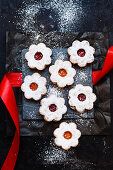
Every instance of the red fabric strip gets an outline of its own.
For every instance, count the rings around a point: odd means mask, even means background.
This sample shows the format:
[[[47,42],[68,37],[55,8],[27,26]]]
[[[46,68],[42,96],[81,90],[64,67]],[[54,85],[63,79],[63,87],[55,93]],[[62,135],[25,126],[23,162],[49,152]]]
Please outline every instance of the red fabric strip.
[[[94,71],[92,72],[93,84],[94,85],[100,80],[108,73],[113,69],[113,46],[111,46],[108,51],[107,53],[103,67],[101,71]]]
[[[5,161],[1,169],[2,170],[12,170],[14,169],[17,158],[18,153],[19,149],[20,138],[19,133],[19,122],[18,111],[15,98],[13,90],[9,80],[8,79],[6,75],[5,75],[0,85],[0,96],[4,103],[15,125],[16,129],[15,135],[10,149],[7,156]]]
[[[22,83],[22,73],[6,73],[6,75],[8,79],[9,80],[12,87],[20,87]]]

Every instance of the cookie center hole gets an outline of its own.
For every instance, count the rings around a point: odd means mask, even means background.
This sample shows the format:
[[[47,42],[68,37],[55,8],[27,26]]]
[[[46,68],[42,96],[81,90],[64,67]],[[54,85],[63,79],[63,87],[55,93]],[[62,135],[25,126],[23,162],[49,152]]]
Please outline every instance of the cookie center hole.
[[[86,99],[86,95],[82,93],[78,95],[79,102],[80,101],[85,101]]]
[[[57,110],[57,106],[55,104],[51,104],[49,107],[49,109],[51,112],[55,112]]]
[[[43,56],[44,55],[40,52],[36,52],[34,56],[35,60],[41,60]]]
[[[58,73],[61,77],[65,77],[67,75],[67,71],[64,69],[60,69],[58,72]]]
[[[85,55],[85,50],[83,49],[79,49],[77,52],[77,53],[80,57],[84,57]]]
[[[67,139],[71,139],[72,137],[72,133],[70,131],[66,131],[65,133],[64,131],[64,138]]]
[[[30,89],[33,91],[37,90],[38,86],[35,82],[34,82],[30,84]]]

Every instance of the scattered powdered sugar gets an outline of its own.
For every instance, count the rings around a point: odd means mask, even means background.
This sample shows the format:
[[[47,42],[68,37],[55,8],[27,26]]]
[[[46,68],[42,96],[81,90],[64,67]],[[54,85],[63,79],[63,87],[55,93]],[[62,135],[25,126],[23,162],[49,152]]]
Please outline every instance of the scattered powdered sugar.
[[[44,2],[37,1],[39,2],[31,0],[30,2],[23,2],[21,6],[16,13],[15,19],[18,15],[18,22],[16,23],[17,27],[18,28],[23,30],[21,31],[25,31],[34,33],[36,36],[37,32],[38,32],[48,31],[48,28],[50,32],[52,30],[56,31],[56,27],[58,32],[59,31],[62,32],[75,31],[77,27],[80,27],[80,19],[84,17],[84,14],[81,1],[77,0],[78,1],[70,0],[67,3],[67,0],[58,0],[60,1],[53,0],[51,1],[47,0],[42,1]],[[47,31],[46,29],[47,27]]]
[[[94,119],[90,119],[90,120],[84,117],[85,118],[76,119],[77,128],[81,131],[82,135],[86,134],[87,131],[87,135],[91,135],[95,132],[94,131],[93,127]],[[83,129],[83,127],[84,127],[84,128]]]
[[[60,1],[53,0],[55,1],[51,1],[51,7],[57,12],[58,16],[58,25],[59,31],[64,32],[68,32],[66,31],[74,30],[75,28],[75,24],[77,27],[78,23],[80,26],[80,22],[79,22],[81,18],[82,16],[83,18],[83,14],[82,5],[81,1],[78,0],[74,2],[73,0],[68,1],[68,2],[65,0],[58,0]]]
[[[65,54],[62,52],[58,52],[57,55],[57,59],[64,60],[66,58],[66,54]]]
[[[42,148],[42,152],[38,153],[38,155],[37,159],[39,160],[39,157],[42,161],[43,159],[43,165],[47,165],[45,166],[49,167],[49,165],[58,165],[56,164],[62,165],[62,169],[71,169],[75,170],[75,169],[79,170],[80,169],[82,170],[88,168],[86,169],[90,169],[87,167],[90,167],[94,165],[93,163],[86,161],[78,159],[76,153],[76,149],[73,149],[66,151],[62,149],[61,149],[55,145],[53,140],[55,139],[51,139],[49,143],[49,147],[45,142],[45,146]]]
[[[63,93],[62,93],[61,89],[60,89],[57,87],[52,86],[50,85],[48,89],[47,97],[48,96],[52,94],[54,94],[59,97],[63,97]]]
[[[34,18],[36,14],[40,13],[39,12],[40,6],[41,8],[40,3],[36,3],[35,1],[35,3],[31,2],[32,3],[25,3],[27,2],[23,3],[21,7],[17,12],[17,13],[20,17],[20,22],[17,23],[17,27],[18,26],[24,31],[33,32],[36,30],[33,30],[35,22]]]
[[[81,71],[79,73],[79,78],[82,80],[87,80],[88,78],[86,73]]]
[[[44,154],[43,153],[43,158],[45,162],[45,163],[52,164],[60,163],[66,161],[66,153],[62,150],[61,149],[56,147],[53,140],[51,142],[50,140],[50,145],[47,149],[46,146],[43,152]]]

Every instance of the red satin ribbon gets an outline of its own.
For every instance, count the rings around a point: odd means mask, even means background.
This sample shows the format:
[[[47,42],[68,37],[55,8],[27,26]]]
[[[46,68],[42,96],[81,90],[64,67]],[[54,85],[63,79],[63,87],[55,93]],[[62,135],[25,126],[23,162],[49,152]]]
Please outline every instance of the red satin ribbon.
[[[101,71],[93,71],[92,73],[93,85],[94,85],[108,73],[113,69],[113,46],[111,46],[108,51],[107,53],[103,67]]]
[[[6,73],[6,75],[8,79],[9,80],[12,87],[20,87],[22,83],[22,73]]]
[[[3,165],[1,170],[13,170],[16,162],[19,149],[20,138],[19,133],[19,123],[18,112],[15,98],[12,87],[20,87],[22,83],[22,73],[7,73],[4,77],[0,85],[0,96],[9,112],[15,125],[16,129],[15,135],[10,149],[5,161]],[[113,69],[113,45],[108,51],[106,57],[103,67],[101,71],[93,71],[92,73],[93,85],[94,85],[112,69]]]
[[[12,170],[14,169],[17,158],[18,153],[19,149],[20,138],[19,133],[19,122],[18,111],[15,98],[13,90],[9,80],[8,79],[6,75],[5,75],[0,85],[0,96],[4,103],[14,123],[16,128],[16,130],[12,144],[5,161],[1,169],[2,170]]]

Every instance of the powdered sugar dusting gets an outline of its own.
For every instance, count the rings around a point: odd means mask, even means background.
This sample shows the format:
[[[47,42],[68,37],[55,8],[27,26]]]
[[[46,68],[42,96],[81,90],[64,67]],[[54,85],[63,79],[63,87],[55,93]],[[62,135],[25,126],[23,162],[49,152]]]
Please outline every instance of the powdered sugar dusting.
[[[88,169],[89,169],[88,166],[90,167],[95,164],[82,160],[78,159],[76,155],[75,149],[70,149],[72,150],[65,151],[57,147],[54,143],[53,139],[51,139],[49,143],[49,145],[47,148],[46,142],[44,148],[42,148],[42,152],[38,153],[38,159],[41,158],[39,159],[43,160],[43,165],[46,165],[47,168],[49,165],[58,165],[56,164],[62,165],[62,169],[74,169],[72,170],[78,169],[76,170],[80,169],[82,170],[87,168]],[[37,144],[36,145],[37,147]]]
[[[74,31],[75,31],[78,25],[79,28],[80,24],[79,20],[84,17],[84,14],[81,1],[77,0],[77,1],[70,0],[67,2],[66,0],[62,0],[56,1],[57,0],[48,1],[50,0],[45,0],[41,3],[36,1],[31,0],[30,2],[23,2],[21,6],[17,12],[17,16],[19,17],[18,23],[16,23],[17,27],[23,30],[24,31],[26,31],[34,33],[36,36],[37,32],[41,32],[40,31],[42,32],[46,30],[47,28],[47,31],[56,31],[56,29],[57,27],[57,31],[63,32]]]
[[[64,60],[66,58],[66,54],[65,54],[62,52],[58,52],[57,55],[57,59],[62,60]]]
[[[49,164],[53,164],[57,163],[61,162],[60,163],[65,161],[66,159],[66,154],[63,150],[59,149],[54,145],[54,141],[50,141],[50,147],[49,148],[45,148],[43,157],[45,162]]]
[[[51,1],[51,5],[54,10],[57,11],[58,17],[59,15],[58,23],[59,31],[64,32],[70,31],[70,25],[72,30],[75,26],[74,26],[76,22],[77,24],[82,16],[83,18],[82,6],[80,1],[73,2],[75,1],[71,0],[68,3],[66,0],[62,0],[58,1],[58,2],[54,0],[55,1]]]
[[[83,79],[83,81],[88,79],[87,74],[81,71],[80,73],[79,71],[79,77],[82,81]]]
[[[17,27],[19,27],[24,31],[32,32],[34,33],[37,31],[33,29],[34,27],[35,22],[34,18],[36,14],[38,14],[41,7],[41,4],[39,3],[35,3],[37,2],[33,3],[32,2],[28,4],[27,3],[23,3],[21,7],[17,12],[20,17],[20,22],[17,23]]]
[[[59,87],[49,86],[47,96],[52,95],[50,94],[54,94],[59,97],[63,97],[63,95],[61,89],[57,88]]]

